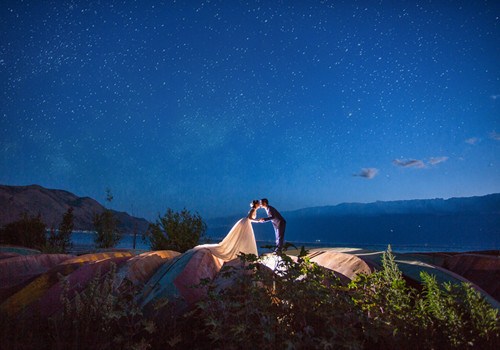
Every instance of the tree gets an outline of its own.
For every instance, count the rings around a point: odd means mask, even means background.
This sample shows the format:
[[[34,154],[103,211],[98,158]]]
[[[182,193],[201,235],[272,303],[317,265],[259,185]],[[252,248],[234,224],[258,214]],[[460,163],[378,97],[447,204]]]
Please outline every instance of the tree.
[[[121,233],[118,228],[119,222],[115,217],[113,213],[110,209],[104,208],[103,212],[99,214],[95,214],[93,222],[96,233],[94,240],[94,242],[97,248],[109,248],[113,247],[120,241],[121,237]],[[109,203],[112,201],[113,197],[110,190],[108,188],[106,191],[106,199]]]
[[[46,225],[42,222],[40,213],[36,216],[29,216],[27,212],[24,212],[19,220],[8,224],[0,231],[0,243],[7,244],[17,245],[30,248],[35,248],[39,249],[46,245]]]
[[[73,231],[74,227],[74,217],[73,213],[74,209],[73,207],[69,207],[67,211],[64,215],[61,223],[59,227],[59,233],[61,246],[65,252],[71,246],[71,235]]]
[[[55,229],[51,229],[49,234],[48,243],[49,247],[47,248],[52,252],[59,252],[64,253],[68,251],[72,246],[71,240],[71,236],[74,226],[74,217],[73,213],[74,209],[73,207],[69,207],[67,211],[63,216],[62,221],[57,232]]]
[[[169,208],[163,217],[159,216],[157,222],[150,225],[145,235],[150,241],[151,250],[172,250],[180,252],[184,252],[189,249],[197,245],[204,236],[206,232],[207,226],[198,213],[191,214],[185,207],[181,212],[175,212]]]

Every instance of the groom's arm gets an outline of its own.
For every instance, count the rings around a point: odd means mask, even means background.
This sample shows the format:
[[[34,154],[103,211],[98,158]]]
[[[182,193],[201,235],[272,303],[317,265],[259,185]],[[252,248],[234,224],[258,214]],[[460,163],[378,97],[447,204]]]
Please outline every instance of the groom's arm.
[[[266,222],[274,219],[275,217],[275,211],[273,209],[269,208],[269,210],[268,217],[264,218],[260,218],[261,222]]]

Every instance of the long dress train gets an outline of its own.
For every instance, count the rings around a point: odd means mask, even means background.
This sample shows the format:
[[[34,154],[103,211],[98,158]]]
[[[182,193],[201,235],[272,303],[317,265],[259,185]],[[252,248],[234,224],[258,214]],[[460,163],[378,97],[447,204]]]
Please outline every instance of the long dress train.
[[[177,300],[181,298],[189,304],[193,304],[205,296],[207,291],[203,288],[192,288],[207,278],[212,279],[216,276],[224,262],[235,259],[240,252],[258,255],[256,243],[251,222],[255,217],[255,209],[245,218],[239,220],[220,243],[199,245],[171,259],[160,267],[148,281],[139,298],[142,308],[148,313],[156,310],[154,301],[164,298],[171,300]]]
[[[258,253],[251,218],[255,213],[251,211],[247,217],[239,220],[232,228],[226,236],[220,243],[214,244],[205,244],[197,246],[193,249],[197,250],[200,249],[209,249],[212,254],[225,261],[233,260],[241,253],[258,255]]]

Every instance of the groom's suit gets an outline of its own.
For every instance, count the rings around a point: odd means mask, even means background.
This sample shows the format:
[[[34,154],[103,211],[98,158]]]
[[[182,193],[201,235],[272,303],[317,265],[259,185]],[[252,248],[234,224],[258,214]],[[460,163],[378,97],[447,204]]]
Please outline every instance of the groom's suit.
[[[275,231],[276,245],[276,250],[281,251],[284,241],[284,237],[286,226],[286,221],[278,211],[273,207],[268,205],[265,209],[267,213],[268,217],[263,219],[265,222],[270,221],[272,222]]]

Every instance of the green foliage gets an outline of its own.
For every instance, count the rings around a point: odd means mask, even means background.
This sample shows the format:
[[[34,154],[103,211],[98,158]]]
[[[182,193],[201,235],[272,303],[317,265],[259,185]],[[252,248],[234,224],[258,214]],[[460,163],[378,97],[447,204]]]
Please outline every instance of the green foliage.
[[[225,277],[234,281],[230,288],[220,290],[217,283],[211,285],[208,299],[199,304],[200,317],[204,322],[208,340],[213,348],[237,349],[247,347],[269,349],[295,348],[299,349],[336,348],[363,349],[363,337],[359,322],[360,313],[333,272],[311,263],[307,257],[300,255],[297,263],[285,255],[279,255],[275,268],[278,274],[260,264],[261,259],[250,255],[241,255],[243,263],[240,267],[226,269],[223,273]]]
[[[62,221],[59,227],[58,234],[59,234],[57,242],[56,241],[57,245],[61,247],[65,253],[71,246],[71,235],[73,231],[74,227],[74,217],[73,213],[74,209],[73,207],[69,207],[67,211],[63,216]]]
[[[73,207],[69,207],[67,211],[63,216],[62,221],[60,225],[58,230],[52,229],[50,230],[46,248],[44,248],[44,252],[57,253],[66,253],[72,246],[71,240],[71,236],[74,226],[74,222]]]
[[[414,325],[418,323],[418,315],[413,312],[413,302],[416,296],[416,290],[408,287],[404,278],[396,263],[390,245],[382,257],[382,269],[368,275],[361,274],[349,284],[352,299],[357,306],[364,314],[365,318],[362,326],[366,336],[366,340],[370,347],[395,348],[408,348],[412,343],[419,344],[419,338],[425,336],[418,327],[414,329]]]
[[[497,310],[485,301],[483,297],[468,284],[459,285],[448,283],[439,285],[434,276],[421,272],[422,290],[420,291],[407,285],[389,247],[382,260],[382,269],[369,275],[361,275],[350,284],[353,301],[365,313],[366,318],[363,327],[370,348],[376,347],[394,349],[402,348],[417,349],[439,349],[494,348],[500,339],[500,327]]]
[[[131,288],[120,291],[115,290],[114,285],[116,274],[116,268],[113,264],[111,271],[104,276],[96,274],[85,290],[70,298],[68,281],[63,281],[64,289],[61,299],[64,305],[64,311],[51,320],[54,347],[60,349],[108,349],[112,348],[129,349],[145,349],[149,348],[145,339],[154,331],[154,324],[149,320],[143,317],[142,311],[134,299],[135,289]]]
[[[215,348],[237,349],[249,344],[256,348],[301,348],[398,349],[450,349],[477,348],[490,349],[498,345],[500,328],[497,310],[493,308],[469,285],[437,284],[434,278],[427,275],[423,279],[423,291],[408,286],[389,247],[382,259],[382,268],[369,275],[361,275],[347,286],[342,285],[333,273],[310,262],[303,250],[296,263],[286,256],[281,255],[273,274],[259,263],[263,259],[242,255],[242,267],[224,269],[221,275],[234,281],[231,288],[221,289],[218,280],[211,285],[209,297],[199,305],[199,316],[202,320],[206,332],[200,342],[209,342]]]
[[[487,348],[493,339],[499,340],[498,310],[491,307],[477,291],[473,289],[471,285],[466,283],[459,285],[448,283],[439,286],[434,276],[421,271],[421,277],[423,281],[423,292],[419,304],[422,322],[422,327],[439,339],[439,344],[442,348],[448,344],[456,348]]]
[[[105,209],[101,214],[95,214],[93,221],[95,232],[94,242],[97,248],[110,248],[115,246],[119,242],[121,238],[121,234],[118,228],[119,223],[111,210]]]
[[[19,245],[20,246],[39,249],[45,246],[46,242],[46,225],[42,222],[40,213],[36,216],[30,216],[26,212],[22,214],[20,219],[14,222],[7,224],[0,232],[0,243],[5,244]]]
[[[203,238],[206,232],[207,227],[200,215],[196,213],[193,214],[185,208],[180,212],[174,212],[170,207],[162,218],[160,215],[155,224],[150,224],[148,231],[145,233],[145,237],[149,238],[150,244],[152,250],[171,250],[183,252],[196,246]]]
[[[103,212],[99,214],[95,214],[93,221],[95,232],[94,243],[97,248],[110,248],[115,246],[120,241],[121,237],[121,233],[118,228],[119,222],[115,217],[113,213],[110,209],[105,208]],[[108,188],[106,191],[106,199],[109,203],[112,201],[113,197],[110,190]]]
[[[62,297],[64,311],[49,320],[44,320],[33,314],[11,319],[0,314],[0,343],[3,349],[172,349],[431,349],[496,349],[500,340],[499,311],[493,308],[468,284],[438,284],[435,277],[422,272],[422,289],[418,290],[407,285],[389,248],[382,260],[382,268],[369,275],[361,275],[348,285],[343,285],[333,272],[311,262],[303,248],[297,260],[285,255],[259,257],[242,254],[239,262],[225,265],[215,280],[203,280],[197,288],[205,288],[208,292],[207,297],[190,310],[180,313],[174,300],[159,300],[152,314],[144,315],[135,298],[140,288],[124,283],[117,291],[115,267],[105,276],[97,274],[84,291],[74,294],[69,292],[67,282],[63,279],[64,291]],[[275,263],[273,270],[263,265],[271,266],[270,261]]]
[[[71,293],[66,277],[61,277],[63,292],[60,299],[64,307],[62,311],[48,319],[42,318],[36,313],[22,314],[17,317],[9,317],[0,314],[0,343],[2,349],[58,349],[62,350],[71,349],[108,349],[143,350],[151,348],[152,336],[157,330],[153,321],[143,316],[142,312],[135,299],[137,289],[128,285],[118,291],[115,287],[116,275],[116,266],[112,265],[111,271],[104,275],[97,273],[81,293]]]

